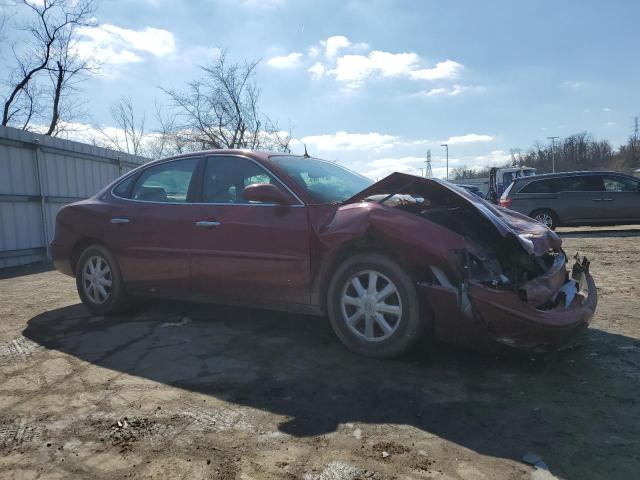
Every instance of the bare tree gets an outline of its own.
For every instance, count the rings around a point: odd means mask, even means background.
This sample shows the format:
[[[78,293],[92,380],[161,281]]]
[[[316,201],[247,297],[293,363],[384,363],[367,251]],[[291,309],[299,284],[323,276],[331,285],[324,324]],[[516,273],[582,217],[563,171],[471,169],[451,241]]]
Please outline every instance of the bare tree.
[[[55,136],[64,131],[71,120],[82,115],[82,109],[77,95],[78,91],[78,84],[87,79],[87,75],[94,72],[97,68],[97,62],[79,56],[75,47],[77,42],[71,29],[59,37],[55,43],[52,60],[56,62],[47,68],[52,86],[51,115],[46,135]]]
[[[224,50],[210,66],[200,67],[204,73],[203,78],[190,82],[185,91],[170,89],[161,89],[169,98],[176,114],[175,135],[188,149],[225,148],[264,148],[288,151],[290,136],[287,132],[280,131],[277,124],[259,110],[260,91],[253,80],[258,61],[235,63],[227,63],[227,54]]]
[[[11,123],[21,124],[27,129],[34,113],[43,114],[29,110],[36,104],[29,100],[29,91],[34,92],[33,84],[36,76],[42,73],[48,73],[55,69],[52,65],[52,60],[56,51],[56,45],[69,47],[73,32],[77,27],[93,25],[92,15],[95,9],[93,0],[22,0],[22,4],[30,10],[34,19],[21,27],[29,38],[18,47],[13,48],[16,66],[10,73],[7,83],[9,92],[4,102],[2,114],[2,126]],[[61,94],[54,95],[58,100],[58,106],[54,109],[58,116],[50,132],[54,131],[59,119],[59,102]],[[58,56],[56,61],[61,63],[63,72],[68,59]],[[64,74],[61,81],[61,92],[64,85]]]
[[[143,140],[145,136],[145,116],[144,112],[141,116],[136,115],[132,101],[130,97],[122,97],[111,105],[111,117],[116,127],[106,128],[99,130],[101,136],[96,139],[96,143],[103,147],[110,148],[135,155],[139,155],[143,154],[144,145]]]

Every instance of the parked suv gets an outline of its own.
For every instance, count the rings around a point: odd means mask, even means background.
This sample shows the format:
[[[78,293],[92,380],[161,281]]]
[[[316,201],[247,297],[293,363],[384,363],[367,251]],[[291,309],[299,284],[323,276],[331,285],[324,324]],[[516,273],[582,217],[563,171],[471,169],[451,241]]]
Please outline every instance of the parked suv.
[[[510,185],[500,198],[500,205],[527,215],[553,229],[558,226],[599,225],[631,224],[640,223],[640,180],[624,174],[613,172],[565,172],[517,178]]]

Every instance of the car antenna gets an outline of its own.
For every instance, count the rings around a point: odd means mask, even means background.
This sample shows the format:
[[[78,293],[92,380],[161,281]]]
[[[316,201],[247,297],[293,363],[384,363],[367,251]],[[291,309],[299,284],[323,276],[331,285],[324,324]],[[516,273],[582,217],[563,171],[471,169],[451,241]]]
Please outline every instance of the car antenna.
[[[304,153],[303,158],[311,158],[307,151],[307,148],[305,143],[304,146]]]

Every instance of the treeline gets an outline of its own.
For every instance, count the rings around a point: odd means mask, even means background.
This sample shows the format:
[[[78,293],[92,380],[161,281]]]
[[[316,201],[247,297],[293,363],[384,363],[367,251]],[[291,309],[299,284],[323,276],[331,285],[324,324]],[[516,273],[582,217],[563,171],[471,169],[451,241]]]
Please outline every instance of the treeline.
[[[635,134],[631,136],[626,144],[615,150],[608,140],[596,140],[589,132],[581,132],[558,140],[552,150],[552,145],[536,142],[534,146],[524,152],[519,149],[511,149],[511,160],[502,166],[526,166],[536,168],[539,174],[552,172],[555,161],[555,172],[586,170],[612,170],[630,173],[640,167],[640,137]],[[490,167],[475,169],[463,166],[452,170],[453,179],[470,178],[480,178],[489,176]]]

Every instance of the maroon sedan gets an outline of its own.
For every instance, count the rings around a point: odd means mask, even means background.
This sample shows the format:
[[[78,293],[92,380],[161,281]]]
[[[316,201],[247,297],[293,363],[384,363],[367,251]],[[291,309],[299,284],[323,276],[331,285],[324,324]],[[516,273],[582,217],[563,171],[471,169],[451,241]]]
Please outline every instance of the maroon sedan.
[[[124,175],[90,199],[65,206],[58,214],[52,250],[57,269],[76,278],[80,298],[92,312],[108,315],[123,311],[132,297],[176,298],[328,315],[338,337],[354,352],[387,358],[405,352],[424,333],[476,347],[490,340],[525,349],[550,349],[565,346],[588,324],[596,308],[597,292],[584,257],[569,268],[557,234],[527,217],[491,204],[450,183],[395,173],[376,183],[331,162],[298,156],[238,150],[223,150],[192,153],[152,162]]]

